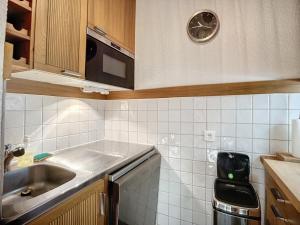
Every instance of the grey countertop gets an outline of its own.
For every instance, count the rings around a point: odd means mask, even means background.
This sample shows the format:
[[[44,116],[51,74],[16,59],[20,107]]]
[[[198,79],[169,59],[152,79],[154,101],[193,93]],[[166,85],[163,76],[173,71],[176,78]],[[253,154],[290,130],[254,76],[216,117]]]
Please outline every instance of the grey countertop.
[[[52,190],[25,202],[20,202],[19,205],[14,206],[18,215],[10,218],[1,219],[0,224],[25,224],[51,208],[73,194],[90,184],[104,177],[104,175],[112,173],[152,150],[153,150],[153,146],[104,140],[54,152],[54,155],[45,161],[40,163],[54,165],[66,168],[76,173],[76,176],[68,182]]]

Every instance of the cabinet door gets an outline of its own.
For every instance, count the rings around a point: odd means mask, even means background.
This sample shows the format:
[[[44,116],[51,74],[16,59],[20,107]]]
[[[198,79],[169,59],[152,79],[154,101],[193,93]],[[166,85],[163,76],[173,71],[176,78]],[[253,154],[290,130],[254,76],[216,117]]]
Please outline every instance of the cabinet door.
[[[86,31],[87,19],[87,0],[38,0],[36,6],[36,23],[35,34],[34,57],[34,68],[57,73],[64,71],[70,71],[74,74],[84,79],[85,65]]]
[[[101,195],[103,195],[104,191],[104,181],[100,180],[89,186],[77,193],[69,199],[59,205],[50,211],[44,214],[29,224],[30,225],[85,225],[104,225],[104,215],[102,215],[101,211],[105,212],[105,210],[100,208]]]
[[[108,20],[107,31],[108,35],[112,37],[113,40],[115,40],[121,44],[121,46],[134,53],[134,49],[135,27],[135,0],[107,0],[109,9],[108,16]]]
[[[125,21],[124,28],[124,45],[127,46],[128,50],[132,52],[133,54],[135,51],[135,24],[136,6],[136,1],[134,0],[128,0],[126,1],[125,10],[125,18],[124,23]]]
[[[106,33],[107,37],[117,44],[133,53],[135,49],[135,10],[136,0],[89,0],[88,21],[89,26],[93,29],[99,29]]]
[[[107,32],[107,28],[108,2],[107,0],[88,0],[88,26],[93,29],[97,29]]]

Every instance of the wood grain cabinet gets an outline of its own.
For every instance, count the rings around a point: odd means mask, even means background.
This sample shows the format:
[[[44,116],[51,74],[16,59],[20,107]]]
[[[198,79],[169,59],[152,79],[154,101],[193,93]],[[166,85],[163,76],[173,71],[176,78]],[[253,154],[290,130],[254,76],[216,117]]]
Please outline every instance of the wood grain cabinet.
[[[90,28],[98,30],[99,32],[103,32],[107,37],[117,44],[134,54],[135,48],[135,22],[136,0],[89,0],[88,7],[88,25]]]
[[[56,207],[29,223],[29,225],[86,225],[104,225],[105,213],[104,204],[100,204],[105,198],[103,197],[105,192],[104,189],[104,182],[105,181],[101,180],[94,183],[80,191]]]
[[[295,208],[291,202],[283,192],[281,188],[277,185],[273,178],[267,173],[266,176],[266,225],[299,225],[300,223],[300,214]]]
[[[36,3],[36,22],[35,33],[34,56],[34,68],[56,73],[60,73],[63,72],[70,75],[76,76],[80,78],[84,78],[85,70],[85,60],[86,38],[87,16],[88,0],[38,0]]]

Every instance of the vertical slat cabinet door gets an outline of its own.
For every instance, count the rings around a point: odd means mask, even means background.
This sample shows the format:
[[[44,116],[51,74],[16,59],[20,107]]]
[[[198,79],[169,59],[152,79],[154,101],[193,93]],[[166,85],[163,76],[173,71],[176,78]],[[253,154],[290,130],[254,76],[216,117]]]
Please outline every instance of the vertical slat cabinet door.
[[[86,29],[87,23],[87,0],[38,0],[36,6],[36,19],[35,36],[34,59],[34,68],[57,73],[64,71],[70,71],[71,74],[77,74],[80,78],[84,78],[85,68]]]
[[[105,212],[105,209],[101,210],[101,196],[104,191],[104,183],[101,179],[78,193],[65,202],[59,205],[53,209],[49,212],[44,214],[30,223],[29,225],[77,225],[104,225],[105,215],[101,215],[101,211]]]
[[[131,51],[134,55],[135,51],[135,24],[136,6],[136,0],[127,0],[126,3],[125,8],[124,31],[125,31],[124,36],[124,44],[130,52]]]

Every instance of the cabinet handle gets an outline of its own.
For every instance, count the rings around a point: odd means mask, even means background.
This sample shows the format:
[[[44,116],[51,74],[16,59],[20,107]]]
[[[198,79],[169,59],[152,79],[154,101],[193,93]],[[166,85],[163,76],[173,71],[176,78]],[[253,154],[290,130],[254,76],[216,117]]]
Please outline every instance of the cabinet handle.
[[[283,203],[287,203],[287,200],[284,199],[279,191],[275,188],[272,188],[270,189],[272,194],[276,200],[278,202]]]
[[[74,77],[78,77],[76,78],[83,76],[81,74],[73,71],[67,70],[63,70],[61,71],[63,75],[71,76]]]
[[[106,204],[105,205],[106,201],[106,194],[102,192],[101,194],[100,192],[100,214],[101,216],[105,216],[105,212]]]
[[[101,35],[101,36],[105,36],[106,34],[106,32],[102,30],[102,29],[97,26],[94,26],[94,31]]]
[[[271,205],[271,208],[273,213],[276,218],[276,219],[280,220],[284,222],[288,222],[288,219],[284,218],[277,208],[273,205]]]

